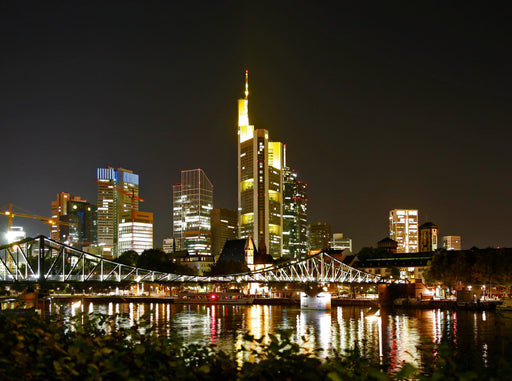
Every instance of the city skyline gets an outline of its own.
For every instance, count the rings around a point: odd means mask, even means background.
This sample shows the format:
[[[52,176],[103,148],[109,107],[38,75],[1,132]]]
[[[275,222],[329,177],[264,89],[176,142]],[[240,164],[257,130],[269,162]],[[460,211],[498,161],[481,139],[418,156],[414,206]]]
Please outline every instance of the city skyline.
[[[170,209],[175,173],[188,168],[203,168],[215,187],[214,208],[236,209],[237,191],[236,145],[233,133],[237,123],[236,101],[243,91],[242,76],[245,69],[251,72],[251,121],[256,127],[271,131],[272,139],[289,144],[289,161],[308,185],[308,222],[327,221],[333,230],[353,239],[354,249],[374,245],[387,235],[387,214],[392,208],[419,209],[420,224],[429,220],[439,226],[439,235],[461,235],[464,247],[512,246],[510,193],[512,182],[508,169],[508,145],[512,133],[507,126],[510,119],[509,35],[504,13],[481,6],[445,4],[313,4],[300,2],[272,4],[216,4],[197,7],[156,3],[150,6],[131,4],[122,8],[110,3],[97,7],[91,5],[3,4],[0,20],[5,51],[0,78],[2,85],[0,122],[3,140],[10,147],[0,195],[0,208],[10,203],[33,214],[51,216],[51,202],[59,192],[68,192],[96,204],[95,169],[106,165],[131,169],[141,177],[145,210],[154,213],[155,246],[161,246],[162,239],[171,235]],[[14,225],[23,225],[29,236],[50,231],[37,221],[15,218]],[[0,230],[6,231],[6,217],[0,220]]]

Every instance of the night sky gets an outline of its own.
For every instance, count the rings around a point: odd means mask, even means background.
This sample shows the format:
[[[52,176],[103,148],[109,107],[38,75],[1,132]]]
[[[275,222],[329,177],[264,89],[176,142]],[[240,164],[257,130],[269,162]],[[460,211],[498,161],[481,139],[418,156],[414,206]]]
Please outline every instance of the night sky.
[[[214,185],[214,207],[237,208],[237,99],[243,97],[245,68],[249,70],[249,112],[252,125],[269,130],[270,140],[286,142],[288,163],[308,185],[308,221],[329,221],[334,230],[352,238],[355,250],[374,245],[388,234],[388,210],[395,208],[419,208],[420,223],[431,221],[439,225],[440,235],[461,235],[463,247],[512,246],[511,105],[511,32],[507,13],[495,3],[473,2],[390,2],[236,1],[180,2],[6,1],[0,0],[0,121],[3,164],[0,192],[0,208],[12,202],[16,210],[47,216],[58,192],[65,191],[96,203],[96,167],[125,167],[140,175],[140,195],[146,199],[139,209],[155,213],[155,247],[161,247],[163,238],[171,236],[172,185],[180,181],[180,170],[202,168]],[[47,227],[35,220],[17,218],[13,225],[23,225],[30,236],[49,233]],[[5,232],[8,218],[0,216],[0,230]]]

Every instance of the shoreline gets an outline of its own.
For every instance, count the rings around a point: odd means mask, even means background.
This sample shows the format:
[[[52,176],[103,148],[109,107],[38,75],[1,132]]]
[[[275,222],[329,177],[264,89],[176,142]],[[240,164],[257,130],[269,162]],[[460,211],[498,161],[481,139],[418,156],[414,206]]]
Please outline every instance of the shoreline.
[[[331,298],[331,307],[355,306],[362,307],[385,307],[401,309],[443,309],[452,310],[456,309],[469,310],[496,310],[501,302],[497,301],[469,302],[458,302],[455,300],[424,300],[420,301],[411,299],[398,299],[392,304],[387,304],[379,303],[378,299],[337,298],[336,298]],[[136,296],[132,295],[128,296],[116,295],[51,295],[49,298],[54,301],[73,301],[111,303],[169,303],[173,304],[176,297],[168,296]],[[294,298],[255,298],[253,304],[258,305],[268,305],[299,306],[301,300]]]

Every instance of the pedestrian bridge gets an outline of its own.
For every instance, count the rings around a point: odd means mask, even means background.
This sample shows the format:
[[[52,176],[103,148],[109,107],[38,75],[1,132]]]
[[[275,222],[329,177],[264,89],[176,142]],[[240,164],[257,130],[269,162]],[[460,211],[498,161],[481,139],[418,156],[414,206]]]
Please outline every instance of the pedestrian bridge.
[[[379,283],[381,277],[358,270],[347,265],[323,251],[313,255],[306,255],[269,267],[250,272],[223,276],[197,276],[167,273],[139,268],[118,263],[71,247],[43,236],[38,236],[0,247],[0,283],[46,283],[123,282],[127,283],[144,282],[173,283],[197,283],[250,282],[267,283],[280,282],[353,283]]]

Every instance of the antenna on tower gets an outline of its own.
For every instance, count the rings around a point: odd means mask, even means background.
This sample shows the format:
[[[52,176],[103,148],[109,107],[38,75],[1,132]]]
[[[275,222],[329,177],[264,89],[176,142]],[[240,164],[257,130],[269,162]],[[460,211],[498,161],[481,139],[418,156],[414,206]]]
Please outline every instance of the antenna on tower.
[[[249,99],[248,98],[249,93],[248,84],[248,70],[246,70],[245,73],[245,100]]]

